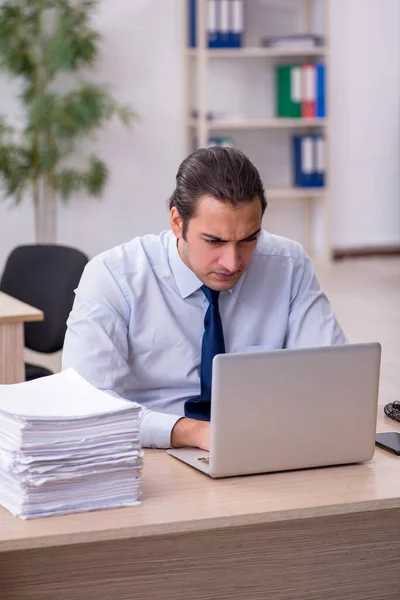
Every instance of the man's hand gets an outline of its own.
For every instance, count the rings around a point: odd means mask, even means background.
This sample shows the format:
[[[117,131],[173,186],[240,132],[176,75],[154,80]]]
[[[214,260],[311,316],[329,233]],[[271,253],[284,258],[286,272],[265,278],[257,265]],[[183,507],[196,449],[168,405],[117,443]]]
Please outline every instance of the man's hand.
[[[204,450],[210,450],[210,422],[200,421],[194,419],[182,418],[175,424],[171,434],[171,446],[174,448],[178,448],[190,446],[191,447],[197,447]]]

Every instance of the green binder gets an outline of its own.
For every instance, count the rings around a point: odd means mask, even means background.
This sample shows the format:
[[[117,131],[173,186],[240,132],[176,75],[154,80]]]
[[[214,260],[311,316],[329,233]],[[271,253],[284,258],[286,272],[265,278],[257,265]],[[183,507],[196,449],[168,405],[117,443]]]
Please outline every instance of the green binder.
[[[292,118],[300,118],[302,113],[301,108],[301,67],[297,65],[281,65],[276,67],[275,74],[276,79],[275,84],[276,114],[277,117]]]

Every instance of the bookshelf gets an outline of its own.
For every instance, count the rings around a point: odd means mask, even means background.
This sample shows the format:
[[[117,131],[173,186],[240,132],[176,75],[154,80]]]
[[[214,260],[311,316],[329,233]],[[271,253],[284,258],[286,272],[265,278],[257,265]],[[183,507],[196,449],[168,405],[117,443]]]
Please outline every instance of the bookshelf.
[[[214,65],[218,65],[222,74],[220,84],[226,83],[226,73],[232,63],[241,64],[242,71],[255,63],[261,78],[268,68],[271,72],[275,64],[285,64],[291,59],[299,64],[323,59],[326,67],[326,100],[328,95],[329,55],[329,0],[296,0],[295,10],[300,10],[300,30],[285,30],[285,34],[296,33],[314,33],[317,4],[322,8],[324,45],[307,49],[294,47],[281,48],[256,46],[254,36],[248,35],[246,15],[256,4],[251,0],[245,0],[245,26],[244,45],[240,48],[207,48],[207,1],[201,0],[196,1],[196,28],[197,48],[189,47],[187,32],[189,19],[188,1],[183,0],[184,8],[185,46],[184,50],[185,68],[185,113],[187,117],[184,123],[185,131],[186,155],[196,148],[207,146],[209,138],[218,134],[223,136],[246,135],[247,148],[238,143],[233,144],[247,153],[259,169],[264,181],[269,205],[281,202],[281,209],[291,212],[289,200],[302,204],[302,233],[300,241],[311,256],[328,262],[331,258],[329,195],[328,190],[329,118],[288,118],[276,117],[272,114],[229,116],[229,105],[223,117],[210,118],[210,90],[210,75]],[[286,182],[276,182],[262,174],[262,158],[251,157],[249,135],[273,135],[289,135],[297,133],[311,134],[322,131],[325,141],[325,187],[294,187]],[[268,19],[270,9],[269,2],[261,3],[263,18]],[[274,93],[274,83],[270,77],[269,82],[271,97]],[[286,161],[291,163],[291,154],[288,146]],[[194,107],[197,114],[196,118],[191,118],[191,112]],[[266,227],[273,233],[274,227]],[[282,22],[281,30],[275,34],[282,35]],[[286,219],[283,212],[281,220]]]
[[[232,120],[222,120],[208,121],[207,126],[209,132],[219,130],[226,130],[228,131],[244,129],[267,129],[286,128],[300,129],[314,127],[320,127],[324,126],[326,119],[306,119],[298,118],[294,119],[286,118],[260,118],[258,119]],[[197,119],[189,119],[189,127],[195,128],[198,126]]]
[[[209,49],[205,48],[204,51],[208,59],[235,58],[264,58],[287,57],[301,57],[301,58],[326,56],[328,53],[327,47],[321,47],[309,49],[308,50],[292,48],[283,49],[256,47],[242,47],[244,48],[220,49]],[[188,57],[196,58],[198,49],[186,48],[185,52]]]

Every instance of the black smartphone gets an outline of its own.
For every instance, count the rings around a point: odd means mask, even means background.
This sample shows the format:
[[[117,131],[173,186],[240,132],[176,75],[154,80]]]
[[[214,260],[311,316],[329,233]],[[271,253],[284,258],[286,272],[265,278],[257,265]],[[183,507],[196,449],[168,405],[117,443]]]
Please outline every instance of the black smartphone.
[[[387,432],[383,433],[378,433],[376,436],[376,445],[397,455],[400,456],[400,433],[396,432]]]

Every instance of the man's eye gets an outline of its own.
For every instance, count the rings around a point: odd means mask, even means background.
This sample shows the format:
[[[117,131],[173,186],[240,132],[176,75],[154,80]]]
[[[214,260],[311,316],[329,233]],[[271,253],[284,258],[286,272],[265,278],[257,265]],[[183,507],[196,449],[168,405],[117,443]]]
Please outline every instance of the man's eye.
[[[218,240],[205,240],[208,244],[212,245],[216,245],[222,243]]]

